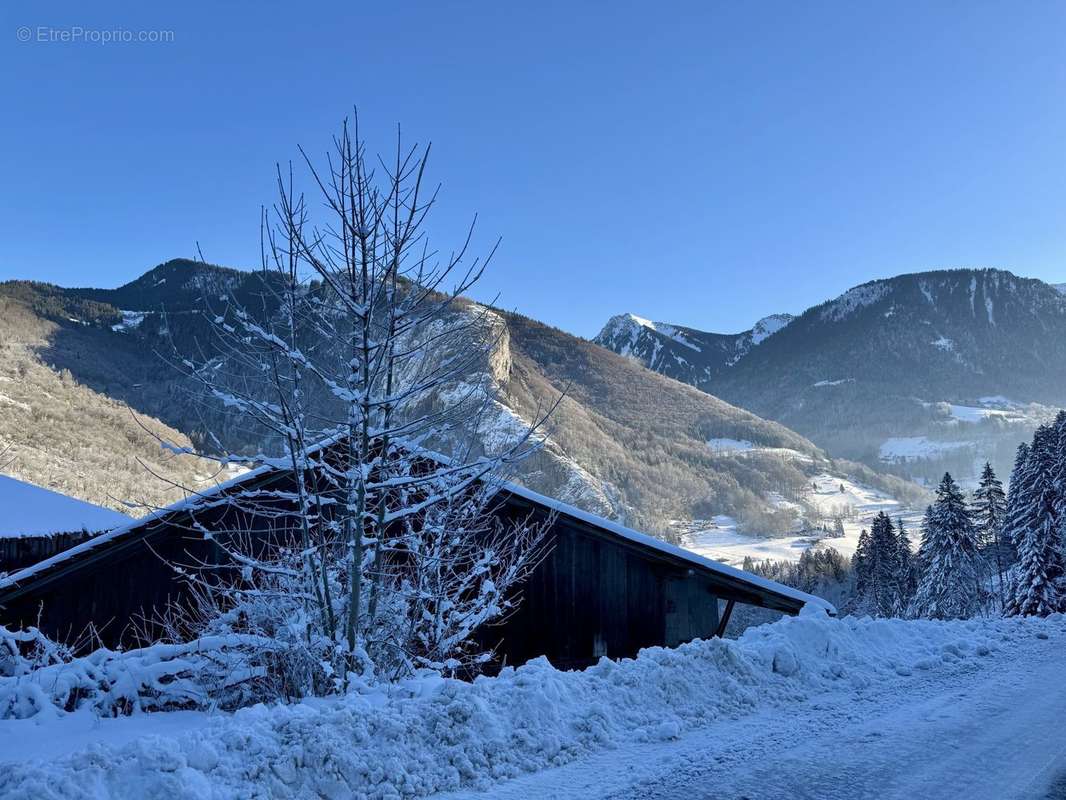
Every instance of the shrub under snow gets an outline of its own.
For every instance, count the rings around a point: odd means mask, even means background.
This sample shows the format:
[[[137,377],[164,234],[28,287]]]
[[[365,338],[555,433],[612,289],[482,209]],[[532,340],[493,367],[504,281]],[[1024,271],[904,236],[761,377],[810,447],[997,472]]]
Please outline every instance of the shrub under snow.
[[[796,705],[815,692],[842,686],[858,688],[877,681],[966,660],[977,660],[1018,640],[1066,628],[1061,614],[1045,620],[904,621],[895,619],[828,619],[818,612],[749,630],[741,639],[697,641],[674,649],[650,648],[633,660],[602,662],[582,672],[558,672],[543,659],[471,683],[428,676],[331,700],[272,707],[257,706],[219,717],[202,730],[173,738],[151,737],[122,747],[99,745],[54,763],[12,764],[0,771],[0,795],[45,798],[89,798],[124,796],[149,798],[314,797],[415,797],[464,786],[475,786],[569,761],[596,750],[635,740],[669,740],[685,731],[761,707]]]

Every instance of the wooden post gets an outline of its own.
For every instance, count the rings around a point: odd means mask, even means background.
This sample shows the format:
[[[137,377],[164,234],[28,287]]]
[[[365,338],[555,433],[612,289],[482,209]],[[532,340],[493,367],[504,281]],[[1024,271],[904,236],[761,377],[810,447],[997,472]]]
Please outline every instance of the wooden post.
[[[726,605],[726,606],[714,635],[716,637],[721,638],[723,637],[736,601],[733,599],[728,599]]]

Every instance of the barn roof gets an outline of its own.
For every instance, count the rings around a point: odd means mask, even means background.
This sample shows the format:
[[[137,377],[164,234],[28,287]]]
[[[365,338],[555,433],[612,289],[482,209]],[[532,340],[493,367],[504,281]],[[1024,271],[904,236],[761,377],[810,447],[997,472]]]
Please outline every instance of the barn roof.
[[[58,533],[72,533],[84,531],[92,533],[104,531],[132,523],[131,518],[118,512],[4,475],[0,475],[0,509],[4,510],[0,524],[0,538],[13,538],[46,536]]]
[[[508,499],[563,516],[597,534],[622,541],[646,554],[707,575],[722,589],[724,597],[792,613],[810,603],[833,615],[837,612],[834,606],[823,599],[699,555],[511,482],[501,482],[500,492]],[[128,546],[154,530],[158,531],[173,516],[185,514],[222,500],[234,490],[281,471],[269,463],[144,517],[112,529],[58,554],[0,579],[0,604],[33,591],[35,586],[53,581],[72,571],[95,561],[110,550]],[[438,454],[428,453],[432,457],[448,460]]]

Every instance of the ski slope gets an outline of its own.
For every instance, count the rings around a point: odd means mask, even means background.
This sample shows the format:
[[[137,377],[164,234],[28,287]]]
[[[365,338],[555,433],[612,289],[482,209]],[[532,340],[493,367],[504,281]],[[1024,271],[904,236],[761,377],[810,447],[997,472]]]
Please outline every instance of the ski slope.
[[[849,557],[854,553],[862,528],[869,529],[873,517],[883,511],[895,519],[902,516],[914,546],[918,543],[920,514],[902,507],[898,501],[882,492],[827,473],[822,473],[814,478],[805,500],[829,519],[842,514],[845,537],[820,539],[808,533],[786,536],[765,537],[740,533],[735,520],[728,516],[716,516],[703,527],[685,534],[683,546],[703,556],[733,565],[741,565],[745,558],[783,560],[798,560],[802,553],[820,541]]]

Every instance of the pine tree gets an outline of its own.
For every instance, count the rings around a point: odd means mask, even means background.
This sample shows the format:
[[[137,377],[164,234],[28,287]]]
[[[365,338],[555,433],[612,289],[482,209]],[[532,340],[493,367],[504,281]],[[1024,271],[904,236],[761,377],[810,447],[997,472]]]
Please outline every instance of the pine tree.
[[[851,605],[853,613],[869,613],[870,610],[867,603],[871,569],[871,550],[870,535],[864,527],[860,533],[856,550],[852,558],[852,571],[854,575],[854,595]]]
[[[1000,539],[1006,508],[1006,498],[1001,483],[996,476],[990,464],[986,462],[977,488],[974,493],[972,514],[984,563],[989,564],[989,573],[994,568],[997,579],[997,590],[1001,609],[1005,600],[1004,581],[1004,555],[1001,551]]]
[[[834,522],[832,534],[832,538],[844,538],[846,534],[842,519],[838,516]]]
[[[982,605],[977,566],[977,537],[962,491],[949,474],[945,474],[937,490],[936,501],[927,513],[924,537],[921,548],[922,572],[911,609],[916,616],[940,619],[963,618],[973,616]]]
[[[1049,444],[1053,452],[1052,477],[1052,488],[1056,495],[1056,513],[1059,519],[1066,519],[1066,411],[1060,409],[1052,425],[1053,435],[1050,435]]]
[[[917,587],[916,560],[911,548],[911,542],[904,526],[902,518],[897,518],[897,524],[898,572],[897,576],[900,607],[899,611],[901,615],[909,605]]]
[[[880,512],[873,521],[869,542],[870,562],[867,591],[871,606],[878,616],[895,616],[899,611],[899,549],[894,526],[889,518],[884,512]]]
[[[1004,550],[1004,561],[1007,568],[1013,565],[1017,558],[1016,544],[1028,526],[1025,516],[1032,489],[1034,475],[1032,473],[1030,462],[1030,445],[1023,442],[1018,447],[1010,478],[1004,517],[999,538]]]
[[[1059,433],[1054,426],[1041,426],[1035,434],[1026,462],[1023,478],[1016,495],[1017,524],[1012,532],[1019,559],[1012,570],[1005,614],[1045,616],[1065,608],[1063,545],[1059,520],[1060,498],[1056,490],[1056,474],[1061,471],[1061,452],[1059,448]]]

